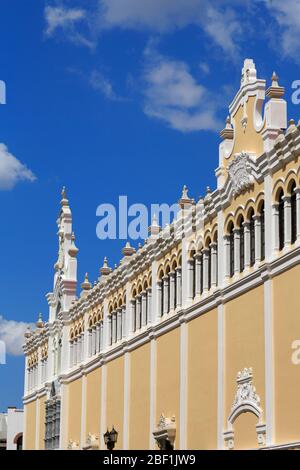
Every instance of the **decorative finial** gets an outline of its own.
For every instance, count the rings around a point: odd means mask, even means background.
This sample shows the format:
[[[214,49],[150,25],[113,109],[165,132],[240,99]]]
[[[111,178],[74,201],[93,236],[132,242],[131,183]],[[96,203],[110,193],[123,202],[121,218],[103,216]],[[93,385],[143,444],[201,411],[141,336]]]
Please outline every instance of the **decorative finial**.
[[[182,192],[182,199],[188,199],[188,189],[186,185],[184,185]]]
[[[104,263],[102,268],[100,270],[100,274],[101,272],[102,276],[106,276],[110,274],[111,272],[111,268],[108,267],[108,260],[106,256],[104,259]]]
[[[126,257],[128,257],[134,254],[135,253],[135,249],[130,245],[129,240],[126,244],[126,245],[122,250],[122,254]]]
[[[276,73],[274,70],[271,78],[272,82],[272,87],[277,87],[279,86],[278,82],[279,78]]]
[[[36,327],[40,329],[41,328],[43,328],[44,324],[42,319],[42,315],[43,314],[39,313],[37,322],[36,323]]]
[[[71,245],[68,252],[71,257],[75,258],[77,255],[79,251],[80,250],[76,247],[75,242],[76,238],[74,232],[72,232],[71,239]]]
[[[185,184],[182,191],[182,195],[181,198],[178,203],[179,203],[180,207],[183,209],[193,204],[194,200],[189,197],[188,194],[188,189],[186,185]]]
[[[82,290],[85,291],[90,290],[92,287],[91,283],[89,282],[88,273],[87,274],[86,272],[84,281],[81,285]]]
[[[32,334],[30,326],[28,326],[24,335],[27,339],[31,337]]]
[[[220,133],[221,138],[225,140],[225,139],[229,139],[232,140],[233,138],[233,129],[231,123],[231,119],[229,115],[228,115],[226,119],[226,122],[225,127]]]
[[[61,201],[61,205],[64,206],[68,206],[69,204],[69,202],[67,198],[66,192],[66,188],[64,186],[61,193],[62,198]]]

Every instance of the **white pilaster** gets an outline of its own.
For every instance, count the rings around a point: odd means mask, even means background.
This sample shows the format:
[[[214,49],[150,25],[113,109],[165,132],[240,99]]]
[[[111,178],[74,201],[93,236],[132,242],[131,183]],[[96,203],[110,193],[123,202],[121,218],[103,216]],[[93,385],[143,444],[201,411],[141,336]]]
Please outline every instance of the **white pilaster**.
[[[188,327],[185,322],[180,325],[180,441],[179,446],[180,450],[187,450],[187,399],[188,401],[187,392],[188,370]]]
[[[124,408],[123,431],[123,450],[129,450],[129,430],[130,422],[129,424],[130,410],[130,353],[126,352],[124,356]]]

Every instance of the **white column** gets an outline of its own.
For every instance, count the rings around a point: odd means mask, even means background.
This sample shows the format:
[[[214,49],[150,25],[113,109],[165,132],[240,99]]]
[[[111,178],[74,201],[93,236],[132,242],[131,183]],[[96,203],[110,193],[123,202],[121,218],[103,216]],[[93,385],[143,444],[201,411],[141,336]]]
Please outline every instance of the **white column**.
[[[120,307],[117,311],[117,341],[120,341],[122,338],[122,308]]]
[[[179,268],[176,268],[176,289],[177,295],[176,304],[177,308],[181,308],[182,304],[182,272],[181,267],[177,267]]]
[[[170,285],[170,310],[174,310],[176,306],[175,301],[175,272],[173,271],[171,272],[170,273],[170,281],[169,279]]]
[[[141,301],[142,323],[142,327],[144,327],[146,326],[147,312],[147,296],[146,292],[142,292],[141,297]]]
[[[169,275],[168,277],[167,275],[163,277],[163,288],[164,298],[163,313],[165,314],[169,313]]]
[[[96,328],[96,354],[99,353],[100,349],[99,350],[100,342],[100,327],[99,323],[97,323]]]
[[[156,291],[157,309],[156,307],[157,315],[157,319],[158,319],[163,315],[162,300],[162,292],[163,284],[162,280],[159,280],[157,283],[156,287]]]
[[[112,314],[108,314],[107,318],[108,326],[108,331],[107,346],[111,346],[113,343],[113,337],[112,318]]]
[[[126,306],[123,306],[122,309],[122,338],[126,338]]]
[[[92,333],[92,355],[94,356],[96,352],[96,330],[95,326],[93,326]]]
[[[188,377],[187,373],[188,369],[188,327],[185,322],[180,325],[180,442],[179,444],[180,450],[186,450],[187,446],[187,414],[188,392]]]
[[[92,331],[91,327],[88,331],[88,356],[91,357],[92,355]]]
[[[187,263],[188,282],[187,291],[187,301],[188,303],[192,302],[194,297],[193,292],[193,288],[194,274],[195,276],[194,269],[194,260],[189,259]]]
[[[290,196],[285,196],[283,197],[284,205],[284,241],[285,241],[284,245],[287,249],[291,243],[291,200]]]
[[[251,251],[250,232],[250,224],[249,222],[245,222],[243,223],[244,233],[244,251],[245,269],[246,269],[250,267],[250,259]]]
[[[261,261],[261,255],[262,257],[261,248],[262,241],[261,224],[261,218],[258,214],[253,217],[254,221],[255,241],[255,265],[257,266]]]
[[[208,289],[209,271],[209,251],[207,248],[203,250],[203,288],[204,292],[208,293]]]
[[[217,284],[217,260],[218,262],[217,255],[217,243],[213,242],[212,242],[210,246],[211,248],[211,286],[212,288],[216,288]]]
[[[296,196],[296,235],[297,239],[295,243],[300,244],[300,188],[296,188],[295,190]]]
[[[225,235],[224,238],[224,245],[225,263],[225,279],[227,279],[227,281],[230,277],[230,237],[229,235]]]
[[[103,321],[101,321],[100,326],[100,351],[104,350],[103,349],[103,344],[104,328]]]
[[[278,203],[274,203],[272,206],[272,219],[273,245],[273,249],[274,251],[278,251],[279,249],[279,218]]]
[[[136,330],[139,330],[141,327],[141,295],[137,295],[136,300]]]
[[[117,312],[113,312],[112,315],[112,343],[113,345],[116,341],[117,327]]]
[[[73,366],[73,341],[71,341],[69,342],[70,352],[70,362],[69,367],[72,368]]]
[[[152,318],[151,314],[152,310],[152,291],[151,287],[147,289],[147,324],[151,323],[151,318]]]
[[[130,326],[130,332],[131,334],[135,332],[135,328],[136,310],[136,300],[134,299],[133,298],[130,302],[130,321],[131,319]]]
[[[78,342],[78,357],[77,359],[79,364],[81,361],[81,354],[82,350],[81,345],[81,335],[80,333],[77,340]]]
[[[201,268],[202,258],[200,254],[196,254],[195,257],[195,296],[198,297],[201,295]]]
[[[234,272],[235,274],[239,274],[240,272],[240,233],[238,228],[234,229]]]

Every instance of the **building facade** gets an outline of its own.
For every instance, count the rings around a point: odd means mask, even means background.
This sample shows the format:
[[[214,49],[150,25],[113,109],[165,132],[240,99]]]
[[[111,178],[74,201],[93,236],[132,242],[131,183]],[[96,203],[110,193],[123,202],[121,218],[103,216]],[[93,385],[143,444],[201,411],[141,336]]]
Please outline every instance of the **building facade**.
[[[14,407],[9,407],[6,413],[0,413],[0,450],[22,450],[23,446],[23,420],[24,414],[22,409],[18,409]]]
[[[220,133],[219,164],[216,172],[217,188],[196,201],[190,198],[185,187],[179,203],[180,209],[173,223],[161,230],[155,217],[149,229],[149,238],[136,251],[127,243],[119,266],[111,269],[105,259],[98,281],[92,286],[86,275],[77,299],[77,249],[72,228],[72,213],[64,190],[58,223],[59,253],[55,268],[53,291],[47,295],[50,319],[44,323],[40,317],[35,331],[27,331],[24,349],[26,360],[24,404],[25,412],[25,449],[106,449],[103,434],[114,426],[118,433],[117,449],[244,449],[297,448],[300,442],[300,353],[300,316],[298,312],[298,287],[300,276],[300,126],[291,120],[287,124],[287,103],[275,72],[268,87],[265,80],[258,79],[254,61],[245,59],[240,88],[230,105],[225,127]]]

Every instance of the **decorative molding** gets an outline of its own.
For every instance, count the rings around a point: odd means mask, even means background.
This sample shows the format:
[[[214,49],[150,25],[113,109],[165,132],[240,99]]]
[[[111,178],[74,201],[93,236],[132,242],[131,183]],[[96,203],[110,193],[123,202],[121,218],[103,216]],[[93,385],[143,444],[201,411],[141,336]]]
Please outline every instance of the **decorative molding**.
[[[255,180],[253,175],[251,163],[253,163],[249,153],[245,152],[238,153],[240,154],[235,154],[233,160],[229,163],[228,168],[228,172],[232,187],[232,192],[233,196],[236,196],[248,189],[253,185]]]
[[[171,447],[173,450],[176,434],[176,420],[174,415],[170,418],[164,416],[164,414],[161,414],[158,424],[153,434],[154,437],[160,450],[167,450]]]
[[[99,450],[99,437],[93,434],[89,433],[84,446],[83,445],[83,450]]]
[[[69,442],[67,448],[69,450],[79,450],[79,446],[78,442],[72,441],[74,440],[69,440]]]
[[[228,418],[227,424],[227,428],[223,434],[224,441],[227,449],[230,450],[234,449],[234,429],[233,424],[240,414],[247,412],[255,414],[258,419],[258,423],[256,426],[257,439],[259,448],[265,445],[266,426],[263,422],[263,412],[260,406],[260,396],[256,393],[256,389],[253,383],[253,371],[251,367],[249,368],[245,368],[237,374],[237,385],[238,385],[231,409],[231,412]]]

